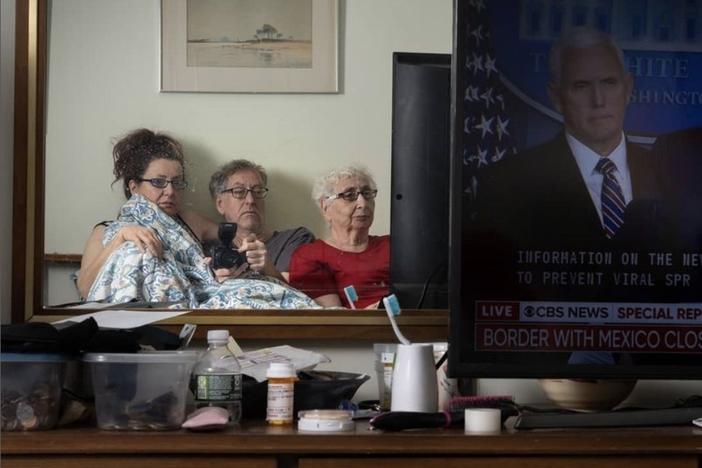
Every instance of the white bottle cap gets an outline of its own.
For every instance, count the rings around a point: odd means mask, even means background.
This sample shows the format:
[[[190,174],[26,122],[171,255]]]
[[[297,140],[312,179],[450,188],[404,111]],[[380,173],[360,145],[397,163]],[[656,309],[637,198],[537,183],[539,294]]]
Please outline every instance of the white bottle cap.
[[[501,410],[493,408],[474,408],[470,409],[465,409],[465,433],[480,434],[498,434],[501,430]]]
[[[210,330],[207,334],[207,342],[227,342],[229,337],[229,330]]]
[[[294,367],[291,363],[272,362],[269,366],[266,376],[269,378],[282,378],[295,377],[296,375]]]

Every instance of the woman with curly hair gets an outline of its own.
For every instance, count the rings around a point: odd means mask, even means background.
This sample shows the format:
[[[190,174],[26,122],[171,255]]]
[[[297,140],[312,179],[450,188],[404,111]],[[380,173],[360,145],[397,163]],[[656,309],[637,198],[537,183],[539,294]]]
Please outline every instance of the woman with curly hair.
[[[116,142],[113,152],[115,182],[122,180],[125,198],[129,199],[133,194],[140,194],[160,207],[163,211],[172,216],[177,216],[180,205],[182,192],[187,186],[184,176],[184,158],[182,148],[179,142],[167,135],[155,133],[147,129],[138,129]],[[109,256],[125,242],[132,241],[141,252],[147,251],[159,258],[162,254],[162,246],[159,238],[151,228],[135,224],[126,224],[119,229],[109,242],[103,245],[103,239],[108,222],[104,222],[95,226],[87,242],[82,258],[77,284],[81,297],[86,297],[98,273]]]

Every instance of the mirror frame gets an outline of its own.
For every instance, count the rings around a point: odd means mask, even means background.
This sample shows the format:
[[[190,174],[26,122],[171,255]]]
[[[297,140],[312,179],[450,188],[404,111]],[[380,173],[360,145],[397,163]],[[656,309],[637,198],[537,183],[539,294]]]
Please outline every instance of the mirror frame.
[[[12,322],[43,321],[48,322],[91,311],[43,307],[44,266],[47,259],[44,250],[45,113],[46,103],[48,34],[47,0],[16,0],[16,26],[13,195],[12,260]],[[350,310],[273,310],[257,311],[235,310],[198,310],[158,323],[167,329],[178,330],[185,322],[198,325],[198,336],[202,337],[210,328],[228,328],[236,338],[265,339],[294,339],[370,341],[396,340],[383,310]],[[423,310],[405,310],[398,320],[405,336],[414,341],[445,341],[448,336],[448,312],[444,310]]]

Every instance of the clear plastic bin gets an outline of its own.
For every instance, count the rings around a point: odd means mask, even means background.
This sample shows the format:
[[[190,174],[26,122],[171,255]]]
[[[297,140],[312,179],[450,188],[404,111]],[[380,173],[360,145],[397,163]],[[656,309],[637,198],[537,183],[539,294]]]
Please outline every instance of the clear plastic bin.
[[[171,430],[180,428],[185,418],[186,404],[191,372],[199,356],[197,351],[156,351],[133,354],[103,353],[86,354],[83,359],[90,367],[95,397],[97,424],[99,428],[110,430]]]
[[[23,431],[52,429],[56,424],[60,414],[63,377],[68,359],[65,355],[45,353],[0,353],[2,381],[1,399],[2,431]]]

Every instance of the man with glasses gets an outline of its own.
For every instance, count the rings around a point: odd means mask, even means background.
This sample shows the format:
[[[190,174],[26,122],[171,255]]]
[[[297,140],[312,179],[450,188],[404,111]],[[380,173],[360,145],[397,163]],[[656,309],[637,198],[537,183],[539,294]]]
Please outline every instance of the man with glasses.
[[[262,273],[288,281],[289,262],[293,252],[301,245],[315,240],[313,235],[305,226],[281,231],[268,231],[265,226],[265,198],[268,194],[267,175],[263,167],[247,160],[237,159],[225,164],[210,177],[209,189],[218,211],[228,222],[237,224],[237,230],[234,242],[237,247],[245,240],[265,243],[265,262]]]

